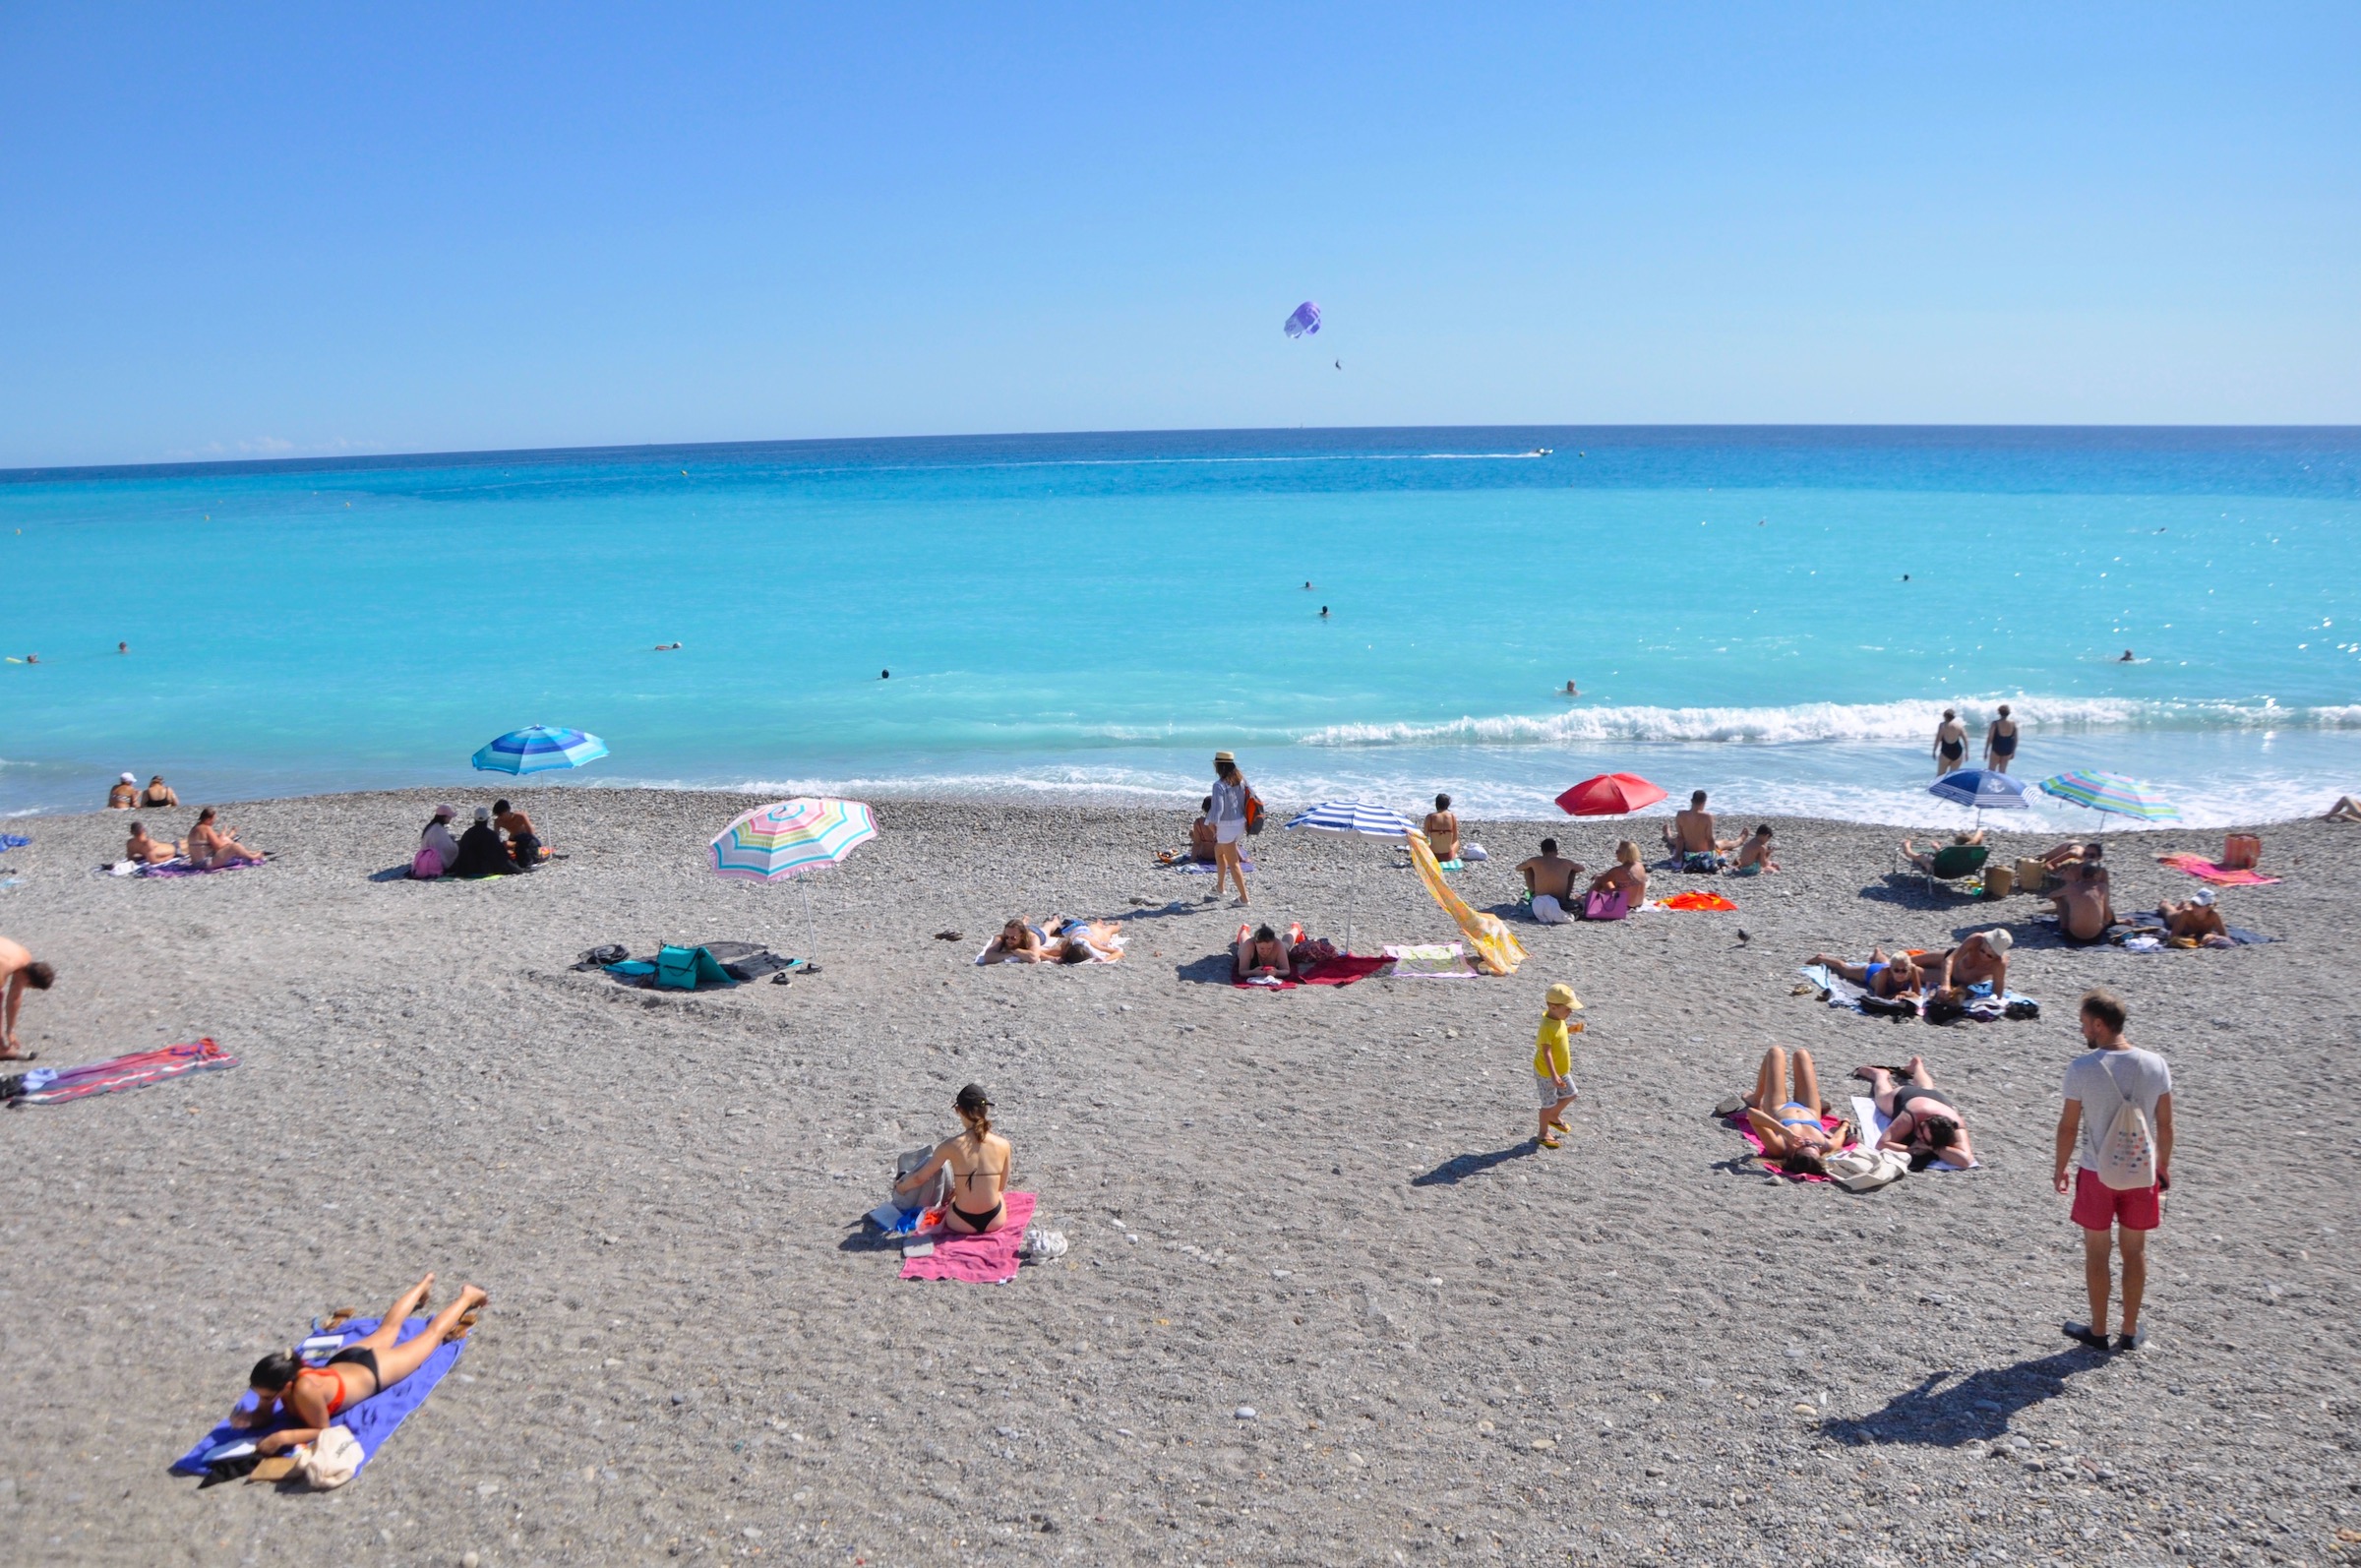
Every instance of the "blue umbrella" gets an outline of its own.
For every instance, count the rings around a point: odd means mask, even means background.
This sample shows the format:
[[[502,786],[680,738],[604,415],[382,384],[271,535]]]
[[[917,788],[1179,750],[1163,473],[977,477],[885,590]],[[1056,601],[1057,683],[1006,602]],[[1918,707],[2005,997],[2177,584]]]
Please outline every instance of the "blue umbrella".
[[[2028,809],[2026,783],[2005,773],[1986,769],[1961,769],[1943,775],[1928,787],[1929,794],[1978,811],[1990,809]]]
[[[574,767],[609,754],[599,738],[569,728],[535,725],[496,738],[473,754],[472,761],[475,769],[519,774]]]
[[[1302,813],[1284,824],[1290,829],[1302,829],[1338,836],[1362,837],[1403,842],[1415,829],[1407,816],[1383,808],[1346,800],[1322,803]],[[1352,942],[1352,916],[1358,881],[1358,874],[1349,882],[1345,948],[1350,953]]]

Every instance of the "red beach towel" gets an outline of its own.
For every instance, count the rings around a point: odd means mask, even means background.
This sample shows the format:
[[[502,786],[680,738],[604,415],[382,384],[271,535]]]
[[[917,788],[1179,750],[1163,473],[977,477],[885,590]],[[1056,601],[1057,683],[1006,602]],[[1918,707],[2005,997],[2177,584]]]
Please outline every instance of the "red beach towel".
[[[1756,1156],[1763,1156],[1766,1146],[1753,1128],[1743,1109],[1725,1120],[1741,1134]],[[1827,1176],[1804,1173],[1788,1173],[1776,1162],[1765,1161],[1763,1169],[1774,1175],[1797,1181],[1824,1182],[1831,1180]],[[1833,1133],[1841,1123],[1841,1118],[1835,1116],[1823,1114],[1822,1126]]]
[[[1341,955],[1320,960],[1298,971],[1296,979],[1273,983],[1267,980],[1259,982],[1232,981],[1235,989],[1255,990],[1277,990],[1296,989],[1299,985],[1340,987],[1352,984],[1380,972],[1393,961],[1380,955]]]
[[[1730,899],[1720,893],[1707,890],[1687,890],[1663,900],[1663,908],[1675,911],[1710,911],[1721,912],[1735,911],[1738,906]]]
[[[1014,1278],[1018,1269],[1017,1251],[1037,1205],[1037,1194],[1011,1190],[1003,1195],[1007,1219],[1000,1229],[979,1235],[938,1234],[931,1255],[904,1258],[901,1279],[953,1280],[975,1283],[1004,1283]]]
[[[2261,885],[2277,883],[2281,878],[2265,875],[2253,871],[2225,868],[2189,852],[2157,856],[2158,862],[2212,883],[2222,885]]]

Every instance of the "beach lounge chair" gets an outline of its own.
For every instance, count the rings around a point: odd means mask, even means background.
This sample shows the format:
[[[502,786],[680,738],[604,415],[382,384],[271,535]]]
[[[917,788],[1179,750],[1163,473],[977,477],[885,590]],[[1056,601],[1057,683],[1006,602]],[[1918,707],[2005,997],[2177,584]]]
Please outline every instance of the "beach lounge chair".
[[[1931,894],[1936,882],[1955,883],[1980,873],[1990,855],[1989,846],[1978,844],[1962,845],[1954,843],[1938,851],[1927,866],[1923,867],[1914,862],[1905,862],[1919,874]]]

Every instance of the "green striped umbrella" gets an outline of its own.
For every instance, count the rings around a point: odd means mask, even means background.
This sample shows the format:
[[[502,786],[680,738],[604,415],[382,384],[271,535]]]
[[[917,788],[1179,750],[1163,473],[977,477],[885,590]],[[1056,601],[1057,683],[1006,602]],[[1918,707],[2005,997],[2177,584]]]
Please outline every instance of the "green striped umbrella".
[[[2140,782],[2118,775],[2094,770],[2071,770],[2043,780],[2038,786],[2044,793],[2098,812],[2127,815],[2148,821],[2179,821],[2181,810]]]

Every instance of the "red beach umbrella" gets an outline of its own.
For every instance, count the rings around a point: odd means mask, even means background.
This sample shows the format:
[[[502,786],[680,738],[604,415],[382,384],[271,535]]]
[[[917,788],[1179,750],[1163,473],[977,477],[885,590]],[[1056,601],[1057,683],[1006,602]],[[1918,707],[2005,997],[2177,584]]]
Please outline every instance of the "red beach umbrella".
[[[1570,788],[1556,798],[1556,804],[1569,814],[1581,816],[1626,814],[1667,798],[1666,792],[1644,778],[1629,773],[1610,773],[1588,779]]]

